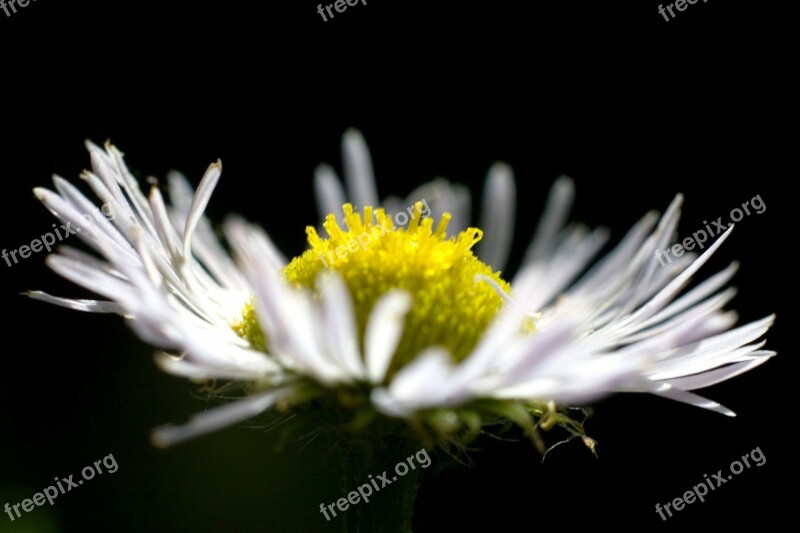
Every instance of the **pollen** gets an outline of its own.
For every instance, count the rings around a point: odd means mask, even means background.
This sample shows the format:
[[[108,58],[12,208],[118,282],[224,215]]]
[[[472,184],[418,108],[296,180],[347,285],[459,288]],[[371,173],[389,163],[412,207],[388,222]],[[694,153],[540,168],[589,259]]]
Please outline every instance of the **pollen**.
[[[240,317],[231,324],[231,327],[238,336],[248,341],[252,348],[259,351],[266,352],[266,341],[261,327],[257,320],[253,299],[251,298],[245,305]]]
[[[433,346],[445,347],[456,361],[464,359],[472,350],[489,324],[503,306],[504,300],[494,287],[480,278],[491,278],[503,292],[510,292],[509,284],[473,254],[472,247],[483,237],[480,229],[470,228],[450,238],[445,232],[451,215],[445,212],[434,229],[434,219],[422,217],[423,203],[417,201],[407,228],[395,228],[389,215],[383,210],[366,206],[361,213],[355,212],[350,203],[343,206],[345,228],[340,227],[334,215],[329,213],[323,225],[328,237],[322,238],[313,227],[307,227],[306,231],[310,248],[285,267],[284,274],[290,283],[315,290],[317,277],[323,270],[332,270],[341,275],[349,289],[354,305],[359,338],[363,339],[368,319],[375,303],[381,296],[394,289],[403,289],[412,296],[413,306],[405,318],[403,334],[390,367],[390,374],[416,357],[423,349]]]

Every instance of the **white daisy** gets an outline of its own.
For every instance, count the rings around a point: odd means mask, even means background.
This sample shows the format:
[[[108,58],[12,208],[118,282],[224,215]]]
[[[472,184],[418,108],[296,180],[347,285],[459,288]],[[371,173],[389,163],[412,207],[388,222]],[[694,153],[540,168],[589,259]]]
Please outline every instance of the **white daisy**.
[[[443,438],[477,427],[494,417],[509,418],[530,432],[558,423],[579,434],[583,429],[564,414],[562,406],[581,405],[616,391],[650,392],[732,415],[726,408],[687,391],[711,385],[759,365],[775,354],[761,349],[773,316],[732,330],[735,315],[721,310],[733,296],[733,289],[722,290],[736,270],[734,265],[684,293],[688,281],[727,237],[729,230],[700,257],[684,256],[663,269],[652,255],[672,242],[682,198],[676,198],[663,217],[648,213],[610,253],[581,275],[605,243],[608,232],[564,225],[574,189],[567,178],[557,182],[523,266],[510,285],[470,250],[484,236],[490,265],[505,264],[513,225],[513,176],[504,164],[494,166],[487,184],[487,235],[472,227],[448,238],[450,213],[423,219],[421,197],[416,195],[412,219],[405,228],[394,228],[387,213],[378,207],[370,159],[359,133],[345,134],[345,164],[350,193],[361,209],[345,204],[340,220],[334,214],[345,201],[344,192],[329,166],[317,171],[318,200],[329,213],[323,225],[327,238],[307,227],[309,250],[287,262],[263,230],[233,216],[223,226],[237,263],[226,253],[203,214],[222,171],[220,162],[211,165],[194,193],[182,175],[169,175],[169,208],[155,184],[145,197],[116,147],[88,145],[93,169],[82,176],[99,200],[116,214],[87,227],[81,215],[97,207],[68,181],[55,177],[56,192],[37,188],[35,194],[57,217],[82,229],[78,234],[101,258],[66,246],[46,261],[58,274],[102,296],[105,300],[69,300],[34,291],[30,296],[73,309],[122,314],[140,338],[167,351],[156,358],[165,371],[194,380],[224,380],[243,384],[244,398],[195,416],[188,424],[157,429],[153,440],[162,447],[227,426],[269,410],[336,409],[346,413],[348,431],[367,425],[377,418],[407,420],[414,429]],[[444,202],[466,226],[470,199],[441,180],[416,194],[440,191],[429,199],[440,211]]]

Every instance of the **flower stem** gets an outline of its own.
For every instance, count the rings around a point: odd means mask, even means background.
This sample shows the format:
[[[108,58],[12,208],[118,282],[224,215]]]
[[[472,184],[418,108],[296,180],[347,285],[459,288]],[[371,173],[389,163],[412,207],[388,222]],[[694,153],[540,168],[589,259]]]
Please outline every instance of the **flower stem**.
[[[378,442],[352,442],[337,445],[332,451],[336,454],[337,472],[342,498],[336,501],[349,505],[345,511],[333,506],[337,513],[343,531],[368,533],[409,533],[412,529],[412,517],[422,469],[413,456],[419,449],[419,444],[411,441],[385,439]],[[350,495],[352,501],[346,501]]]

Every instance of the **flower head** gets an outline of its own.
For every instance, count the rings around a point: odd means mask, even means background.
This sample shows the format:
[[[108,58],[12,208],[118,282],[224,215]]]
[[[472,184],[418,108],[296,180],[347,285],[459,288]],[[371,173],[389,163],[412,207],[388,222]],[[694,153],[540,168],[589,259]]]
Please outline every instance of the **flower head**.
[[[222,380],[241,384],[242,398],[194,417],[187,425],[162,427],[153,434],[157,444],[168,445],[247,419],[272,408],[307,413],[346,433],[378,425],[436,440],[475,434],[485,422],[510,418],[540,443],[537,430],[561,425],[576,436],[584,436],[582,426],[568,416],[568,409],[618,391],[649,392],[731,415],[731,410],[688,391],[717,383],[758,366],[775,353],[760,349],[773,316],[731,330],[736,316],[722,310],[733,296],[732,289],[723,290],[735,271],[735,264],[685,292],[688,282],[727,237],[730,229],[699,257],[686,255],[662,269],[652,254],[671,243],[682,199],[679,195],[661,218],[651,212],[638,222],[612,251],[588,268],[607,240],[607,231],[564,225],[573,193],[571,180],[558,179],[522,268],[509,284],[497,269],[506,262],[514,223],[513,178],[508,167],[498,163],[490,173],[484,210],[486,231],[466,226],[470,207],[458,188],[440,179],[414,193],[402,225],[394,225],[399,201],[390,199],[379,208],[369,157],[359,133],[351,131],[344,136],[345,159],[352,206],[329,166],[317,171],[318,200],[327,210],[321,236],[313,226],[306,229],[309,250],[288,262],[262,229],[233,216],[223,226],[236,263],[221,245],[203,214],[221,173],[221,163],[211,164],[195,193],[180,174],[169,175],[169,207],[155,184],[145,197],[116,147],[88,145],[93,169],[82,176],[99,200],[112,208],[116,216],[85,227],[80,216],[94,204],[73,185],[56,176],[56,192],[36,188],[36,196],[59,218],[81,228],[79,235],[101,258],[67,246],[46,261],[59,274],[103,296],[104,300],[69,300],[34,291],[33,297],[77,310],[120,313],[142,339],[164,350],[156,359],[165,371],[197,381]]]

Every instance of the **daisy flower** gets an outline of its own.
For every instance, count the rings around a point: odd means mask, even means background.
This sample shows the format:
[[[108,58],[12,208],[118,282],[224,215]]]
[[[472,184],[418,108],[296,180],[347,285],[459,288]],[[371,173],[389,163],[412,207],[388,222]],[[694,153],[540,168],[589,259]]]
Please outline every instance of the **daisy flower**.
[[[465,189],[440,179],[418,189],[408,198],[408,222],[398,228],[392,215],[402,209],[403,200],[389,198],[380,208],[368,152],[358,131],[344,134],[344,155],[347,195],[330,167],[320,166],[315,176],[319,203],[326,215],[321,230],[306,228],[307,251],[288,261],[261,228],[233,215],[223,225],[226,249],[203,214],[222,172],[221,162],[211,164],[195,190],[176,172],[168,178],[168,201],[155,183],[145,195],[115,146],[88,144],[92,169],[80,176],[98,199],[92,200],[67,180],[54,177],[55,190],[35,188],[36,197],[60,220],[71,223],[94,254],[64,246],[46,262],[58,274],[102,297],[88,300],[67,299],[36,291],[29,296],[75,310],[120,314],[140,338],[162,350],[155,359],[164,371],[199,382],[237,384],[240,398],[192,417],[186,424],[155,429],[153,441],[166,447],[270,411],[305,415],[342,435],[417,437],[426,443],[447,442],[477,434],[485,423],[510,419],[540,444],[539,431],[558,425],[593,445],[569,410],[615,392],[647,392],[733,416],[730,410],[691,391],[718,383],[762,364],[775,353],[761,349],[774,316],[733,328],[737,316],[723,309],[735,293],[727,285],[736,270],[735,264],[686,290],[691,279],[730,234],[730,228],[700,256],[686,254],[662,268],[653,255],[672,243],[680,213],[681,195],[659,216],[648,212],[603,258],[595,259],[608,240],[608,231],[565,224],[573,195],[573,182],[563,177],[556,182],[523,265],[511,281],[501,275],[512,239],[515,194],[512,173],[504,163],[493,166],[487,181],[483,228],[469,227],[470,201]],[[88,222],[84,215],[100,203],[116,215]]]

